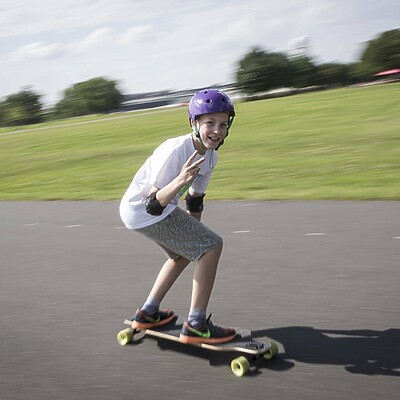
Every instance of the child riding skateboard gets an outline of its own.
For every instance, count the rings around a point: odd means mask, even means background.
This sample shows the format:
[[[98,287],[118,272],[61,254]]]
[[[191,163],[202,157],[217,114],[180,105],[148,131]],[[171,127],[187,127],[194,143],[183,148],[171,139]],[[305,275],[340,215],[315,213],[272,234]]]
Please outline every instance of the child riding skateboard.
[[[176,280],[191,261],[195,263],[190,311],[187,319],[183,324],[179,339],[185,343],[223,343],[232,340],[236,334],[234,329],[214,325],[206,315],[209,302],[223,245],[223,239],[201,222],[205,192],[218,160],[217,151],[227,137],[235,115],[234,105],[224,92],[213,89],[199,91],[193,96],[189,104],[189,121],[192,129],[191,133],[170,139],[161,144],[145,162],[135,175],[120,203],[120,216],[127,228],[144,235],[158,244],[164,251],[168,258],[162,267],[145,302],[132,319],[132,328],[143,330],[167,324],[174,318],[174,312],[169,309],[160,309],[160,304]],[[186,212],[178,207],[178,201],[187,189],[186,202]]]

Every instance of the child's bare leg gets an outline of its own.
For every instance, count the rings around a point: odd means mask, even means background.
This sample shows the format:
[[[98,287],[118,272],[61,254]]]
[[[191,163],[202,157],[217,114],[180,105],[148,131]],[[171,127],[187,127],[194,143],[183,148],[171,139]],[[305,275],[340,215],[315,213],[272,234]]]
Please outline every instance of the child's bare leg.
[[[212,324],[206,317],[206,311],[213,287],[216,275],[217,268],[222,249],[222,241],[220,245],[202,256],[196,265],[193,282],[192,302],[188,320],[183,323],[182,329],[180,335],[180,340],[184,343],[224,343],[230,341],[235,337],[236,333],[234,329]]]
[[[191,304],[191,312],[198,310],[205,312],[207,308],[212,291],[215,280],[217,269],[223,246],[222,244],[202,256],[198,262],[195,268],[193,280],[193,286]]]
[[[168,259],[163,266],[160,271],[151,291],[148,299],[151,299],[160,304],[163,299],[169,290],[173,285],[177,279],[190,262],[191,261],[183,257],[180,257],[176,259]]]

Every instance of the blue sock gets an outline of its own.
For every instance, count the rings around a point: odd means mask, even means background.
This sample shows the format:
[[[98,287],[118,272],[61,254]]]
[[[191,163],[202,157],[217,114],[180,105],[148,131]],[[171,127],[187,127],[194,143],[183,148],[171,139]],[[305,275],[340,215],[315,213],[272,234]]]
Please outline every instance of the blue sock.
[[[196,309],[191,309],[189,313],[188,320],[189,323],[192,327],[197,328],[203,325],[206,319],[206,310]]]
[[[158,313],[160,305],[160,303],[158,300],[149,297],[144,304],[142,308],[142,310],[146,312],[147,315],[152,316]]]

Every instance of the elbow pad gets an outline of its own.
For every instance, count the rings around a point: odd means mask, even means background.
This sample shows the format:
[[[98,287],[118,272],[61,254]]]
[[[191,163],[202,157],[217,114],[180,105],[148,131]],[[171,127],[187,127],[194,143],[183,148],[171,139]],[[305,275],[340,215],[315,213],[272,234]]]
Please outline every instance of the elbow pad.
[[[188,193],[185,198],[186,202],[186,209],[191,212],[202,212],[204,208],[204,198],[205,194],[202,194],[204,195],[198,197],[194,197],[192,196]]]
[[[157,199],[156,198],[156,192],[154,192],[147,197],[145,201],[145,207],[148,214],[156,216],[160,216],[166,207],[161,206]]]

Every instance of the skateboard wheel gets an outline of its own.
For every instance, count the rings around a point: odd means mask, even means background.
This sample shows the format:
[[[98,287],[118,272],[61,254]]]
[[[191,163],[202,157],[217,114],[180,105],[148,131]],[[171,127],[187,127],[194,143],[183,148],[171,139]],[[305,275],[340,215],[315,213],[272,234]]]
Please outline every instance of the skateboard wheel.
[[[117,339],[118,343],[122,346],[124,346],[132,342],[133,340],[133,329],[131,328],[126,328],[118,333],[117,335]]]
[[[279,352],[278,346],[275,342],[271,341],[270,343],[270,347],[268,351],[263,355],[266,360],[270,360],[276,357]]]
[[[242,356],[232,360],[231,365],[231,369],[232,371],[236,376],[241,377],[245,375],[250,369],[250,364],[246,357]]]

